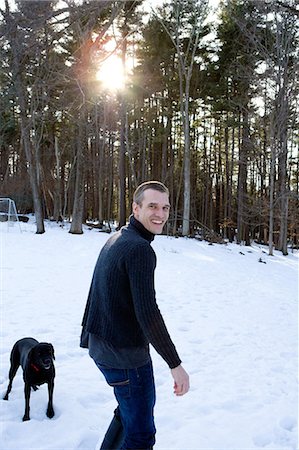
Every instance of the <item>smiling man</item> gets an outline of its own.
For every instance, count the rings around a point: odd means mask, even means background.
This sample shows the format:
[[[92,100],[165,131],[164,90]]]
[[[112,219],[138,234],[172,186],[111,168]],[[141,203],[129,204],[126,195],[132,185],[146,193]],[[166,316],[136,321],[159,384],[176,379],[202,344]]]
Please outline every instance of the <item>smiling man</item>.
[[[100,449],[153,449],[156,431],[154,421],[155,388],[153,371],[149,348],[150,342],[168,365],[174,380],[174,394],[180,397],[189,391],[189,378],[182,366],[180,358],[170,337],[156,302],[154,283],[154,273],[156,265],[156,255],[150,244],[156,234],[160,234],[169,216],[169,191],[161,182],[151,181],[142,184],[135,190],[132,207],[133,213],[128,224],[110,238],[101,251],[94,272],[82,324],[81,346],[89,348],[89,353],[104,376],[107,382],[114,390],[114,394],[118,404],[112,420]]]
[[[153,234],[161,234],[166,221],[168,220],[170,207],[168,190],[162,190],[164,189],[168,189],[163,185],[157,183],[149,182],[141,185],[134,194],[133,209],[133,215],[145,228]],[[149,186],[158,186],[162,191],[159,191]]]

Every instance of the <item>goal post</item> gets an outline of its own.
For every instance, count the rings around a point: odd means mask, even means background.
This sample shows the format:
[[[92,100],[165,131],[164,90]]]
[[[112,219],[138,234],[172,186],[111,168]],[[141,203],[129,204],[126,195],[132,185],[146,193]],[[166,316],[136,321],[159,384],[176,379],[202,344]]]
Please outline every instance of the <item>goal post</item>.
[[[7,198],[0,198],[0,222],[7,222],[7,229],[8,229],[16,224],[19,228],[20,231],[22,231],[21,228],[15,203],[13,199]]]

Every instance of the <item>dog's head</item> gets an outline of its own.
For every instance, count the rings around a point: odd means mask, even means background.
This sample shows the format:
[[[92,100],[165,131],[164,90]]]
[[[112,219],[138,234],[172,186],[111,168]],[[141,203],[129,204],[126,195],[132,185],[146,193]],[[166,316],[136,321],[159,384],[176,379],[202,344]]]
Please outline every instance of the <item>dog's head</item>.
[[[42,369],[49,370],[52,366],[53,368],[53,360],[55,360],[54,351],[53,345],[49,343],[39,343],[31,349],[30,354],[30,362],[39,368],[44,368]]]

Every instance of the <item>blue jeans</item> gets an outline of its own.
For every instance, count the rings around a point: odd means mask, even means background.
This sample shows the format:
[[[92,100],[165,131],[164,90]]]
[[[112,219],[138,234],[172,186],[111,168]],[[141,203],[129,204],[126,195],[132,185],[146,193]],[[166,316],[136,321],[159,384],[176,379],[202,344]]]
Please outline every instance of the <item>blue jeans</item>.
[[[114,390],[114,394],[117,401],[121,421],[124,431],[124,439],[121,446],[121,450],[130,449],[151,449],[155,442],[155,435],[156,431],[154,421],[153,411],[156,397],[152,363],[150,362],[142,367],[131,369],[115,369],[104,366],[96,362],[96,364],[103,374],[107,382]]]

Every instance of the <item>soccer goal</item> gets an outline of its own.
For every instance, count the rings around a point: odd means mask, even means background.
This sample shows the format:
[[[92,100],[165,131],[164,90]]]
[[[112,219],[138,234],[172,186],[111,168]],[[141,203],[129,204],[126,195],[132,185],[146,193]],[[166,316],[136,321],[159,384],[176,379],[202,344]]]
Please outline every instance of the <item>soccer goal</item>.
[[[9,198],[0,198],[0,222],[7,222],[7,229],[8,229],[16,224],[19,228],[20,231],[22,231],[21,228],[16,208],[14,200],[13,200]]]

